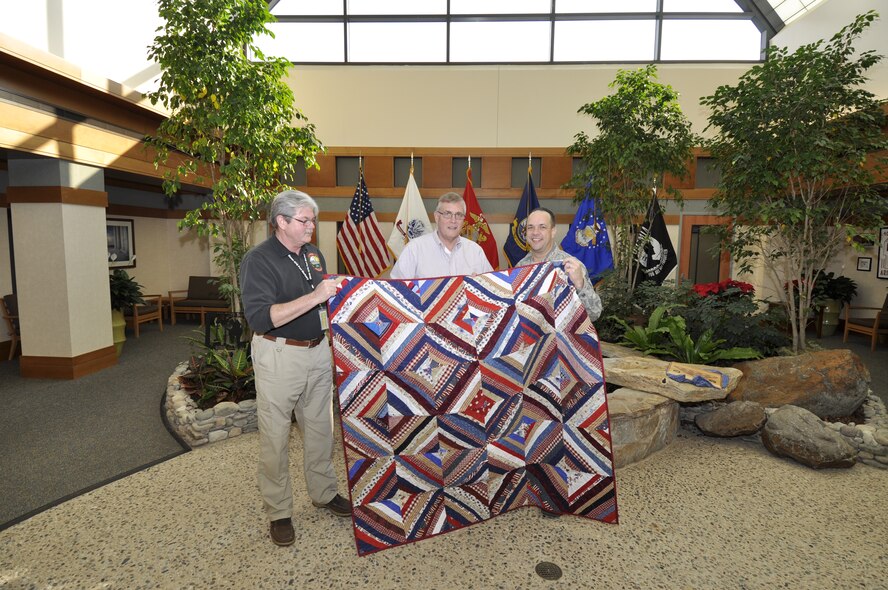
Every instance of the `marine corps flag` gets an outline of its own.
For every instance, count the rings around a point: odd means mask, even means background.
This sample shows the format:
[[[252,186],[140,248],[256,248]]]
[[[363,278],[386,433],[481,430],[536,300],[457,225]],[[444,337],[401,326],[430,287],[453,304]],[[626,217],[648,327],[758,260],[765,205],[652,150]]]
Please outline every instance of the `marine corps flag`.
[[[561,247],[564,251],[580,260],[587,268],[590,279],[594,280],[605,271],[614,267],[613,257],[606,225],[597,201],[594,197],[590,198],[587,193],[587,198],[581,202],[574,220],[561,243]]]
[[[665,221],[656,196],[656,189],[654,189],[653,198],[648,210],[645,220],[638,233],[635,246],[635,255],[638,266],[635,283],[636,285],[645,280],[655,281],[659,286],[677,264],[677,258],[666,227]]]
[[[540,206],[532,179],[531,169],[529,167],[527,181],[515,216],[510,226],[510,232],[503,249],[506,256],[509,261],[510,266],[514,266],[529,252],[529,247],[526,242],[526,235],[525,231],[526,219],[530,212]]]
[[[408,241],[432,231],[432,227],[413,174],[412,165],[404,196],[391,233],[387,243],[396,258],[400,255]]]
[[[497,269],[499,265],[497,246],[489,225],[481,209],[473,189],[471,168],[466,168],[467,181],[463,196],[466,206],[466,215],[462,228],[461,235],[479,244],[483,250],[492,268]]]

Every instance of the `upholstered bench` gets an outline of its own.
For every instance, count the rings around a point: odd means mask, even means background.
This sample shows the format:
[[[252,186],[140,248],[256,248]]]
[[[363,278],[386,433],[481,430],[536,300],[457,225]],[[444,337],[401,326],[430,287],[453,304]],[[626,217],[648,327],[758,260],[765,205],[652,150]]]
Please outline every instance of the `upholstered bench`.
[[[172,326],[176,324],[176,313],[182,314],[195,313],[200,315],[200,322],[203,327],[205,320],[205,313],[210,312],[223,312],[229,309],[229,302],[220,294],[216,277],[204,276],[190,276],[188,290],[169,290],[170,317]]]

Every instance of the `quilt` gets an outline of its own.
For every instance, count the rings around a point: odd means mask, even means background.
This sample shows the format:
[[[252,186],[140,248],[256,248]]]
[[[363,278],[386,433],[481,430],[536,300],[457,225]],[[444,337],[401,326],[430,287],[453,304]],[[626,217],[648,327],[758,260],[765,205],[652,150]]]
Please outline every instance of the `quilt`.
[[[328,303],[342,432],[357,551],[363,555],[463,528],[520,507],[536,506],[543,510],[614,523],[618,519],[610,429],[598,336],[559,261],[470,276],[407,280],[381,280],[343,276],[337,292]]]

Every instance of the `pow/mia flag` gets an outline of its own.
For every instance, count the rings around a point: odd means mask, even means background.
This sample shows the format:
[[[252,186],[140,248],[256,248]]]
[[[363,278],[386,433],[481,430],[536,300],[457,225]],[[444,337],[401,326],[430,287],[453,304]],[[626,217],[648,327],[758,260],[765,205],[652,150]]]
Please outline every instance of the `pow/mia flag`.
[[[667,230],[664,218],[655,191],[645,219],[639,231],[636,241],[634,253],[638,264],[635,284],[648,280],[655,281],[659,286],[677,264],[677,257]]]

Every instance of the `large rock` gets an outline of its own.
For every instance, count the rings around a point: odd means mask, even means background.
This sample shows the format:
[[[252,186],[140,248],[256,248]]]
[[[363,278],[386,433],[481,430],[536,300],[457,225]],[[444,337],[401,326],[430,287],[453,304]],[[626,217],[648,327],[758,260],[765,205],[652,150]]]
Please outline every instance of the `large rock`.
[[[600,341],[599,343],[602,357],[609,358],[639,357],[645,355],[641,351],[617,344]]]
[[[735,389],[742,375],[738,369],[720,367],[716,368],[707,366],[667,362],[647,356],[640,357],[612,358],[603,359],[607,383],[614,384],[650,393],[655,393],[685,403],[690,403],[725,398],[728,393]],[[682,375],[686,377],[710,377],[699,381],[714,381],[717,383],[706,386],[681,381]]]
[[[743,372],[744,377],[738,386],[726,397],[730,401],[753,401],[767,407],[793,405],[807,409],[821,418],[849,416],[862,404],[869,390],[870,375],[858,356],[848,349],[836,349],[786,357],[776,357],[739,363],[734,366]]]
[[[638,461],[665,447],[674,439],[678,429],[678,404],[673,400],[657,395],[622,387],[607,396],[615,467],[619,468]]]
[[[767,449],[776,455],[789,457],[803,464],[816,469],[832,467],[851,467],[855,464],[856,451],[841,434],[829,428],[814,413],[796,406],[788,405],[780,408],[771,415],[762,431],[762,442]]]
[[[767,420],[763,407],[755,402],[737,401],[720,407],[714,410],[697,415],[695,419],[695,423],[699,429],[709,436],[730,437],[754,434],[760,430]]]

